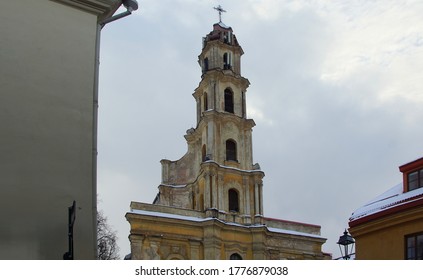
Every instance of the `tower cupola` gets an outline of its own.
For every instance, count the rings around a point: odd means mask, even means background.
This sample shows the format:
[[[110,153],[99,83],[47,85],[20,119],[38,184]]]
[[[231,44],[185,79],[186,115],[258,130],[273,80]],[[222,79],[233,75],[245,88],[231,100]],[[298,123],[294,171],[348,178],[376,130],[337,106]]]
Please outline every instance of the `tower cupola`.
[[[202,52],[199,56],[199,63],[202,69],[203,74],[210,70],[228,70],[233,71],[236,75],[241,75],[241,71],[240,67],[241,63],[240,58],[244,53],[235,36],[231,27],[226,26],[224,23],[220,22],[213,25],[213,30],[205,37],[203,37],[203,47]]]

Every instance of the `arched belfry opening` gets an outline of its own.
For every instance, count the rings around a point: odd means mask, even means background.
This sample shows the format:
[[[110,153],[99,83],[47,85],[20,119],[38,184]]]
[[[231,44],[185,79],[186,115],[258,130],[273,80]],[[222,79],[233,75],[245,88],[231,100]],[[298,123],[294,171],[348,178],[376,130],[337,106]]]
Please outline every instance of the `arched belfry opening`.
[[[242,260],[242,256],[237,253],[234,253],[230,255],[230,260]]]
[[[237,145],[235,141],[231,139],[230,139],[226,141],[226,160],[233,161],[237,161]]]
[[[230,113],[234,113],[234,99],[233,92],[230,88],[226,88],[224,92],[224,104],[225,108],[224,109],[225,111]]]
[[[238,191],[235,189],[230,189],[228,192],[229,210],[230,211],[239,212],[239,198]]]

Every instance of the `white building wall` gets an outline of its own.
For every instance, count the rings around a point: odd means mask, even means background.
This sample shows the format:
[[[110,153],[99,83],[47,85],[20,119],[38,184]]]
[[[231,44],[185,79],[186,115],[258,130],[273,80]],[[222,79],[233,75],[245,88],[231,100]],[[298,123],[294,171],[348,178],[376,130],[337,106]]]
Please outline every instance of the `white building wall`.
[[[96,123],[94,105],[97,32],[97,15],[59,2],[46,0],[21,0],[17,1],[2,1],[0,8],[0,169],[0,259],[61,259],[68,248],[68,208],[75,199],[77,207],[74,231],[74,250],[76,259],[93,259],[96,255],[96,184],[95,180],[96,158]],[[113,3],[117,1],[101,1]]]

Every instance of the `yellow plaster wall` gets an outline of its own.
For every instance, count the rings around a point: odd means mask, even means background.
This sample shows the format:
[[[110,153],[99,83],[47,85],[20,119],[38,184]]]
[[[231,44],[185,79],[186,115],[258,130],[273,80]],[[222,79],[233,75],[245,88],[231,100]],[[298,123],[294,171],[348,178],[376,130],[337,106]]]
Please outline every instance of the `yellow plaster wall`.
[[[423,229],[423,208],[405,212],[399,213],[373,221],[367,223],[356,227],[350,228],[351,235],[355,238],[356,244],[356,259],[363,260],[401,260],[405,258],[405,235],[421,232]]]

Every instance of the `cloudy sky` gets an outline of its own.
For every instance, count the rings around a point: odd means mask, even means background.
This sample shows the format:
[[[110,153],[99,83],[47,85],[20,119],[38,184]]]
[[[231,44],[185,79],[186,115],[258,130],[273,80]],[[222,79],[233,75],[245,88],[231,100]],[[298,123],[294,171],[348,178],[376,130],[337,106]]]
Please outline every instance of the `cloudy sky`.
[[[184,137],[186,130],[196,125],[195,102],[192,94],[200,81],[201,73],[197,58],[201,51],[202,38],[212,30],[212,25],[218,21],[218,13],[212,8],[220,4],[225,10],[222,21],[233,29],[245,53],[242,58],[242,75],[252,83],[247,92],[247,115],[257,123],[253,131],[254,162],[258,162],[266,175],[264,179],[264,216],[320,225],[322,236],[328,239],[322,250],[340,257],[336,241],[348,225],[348,219],[354,210],[402,180],[398,166],[423,156],[423,2],[391,0],[358,1],[220,0],[139,0],[140,9],[130,16],[106,25],[102,30],[99,102],[98,163],[98,179],[99,207],[106,215],[118,235],[122,257],[129,252],[129,225],[124,216],[132,201],[152,203],[161,180],[161,159],[177,160],[186,153],[187,147]]]

